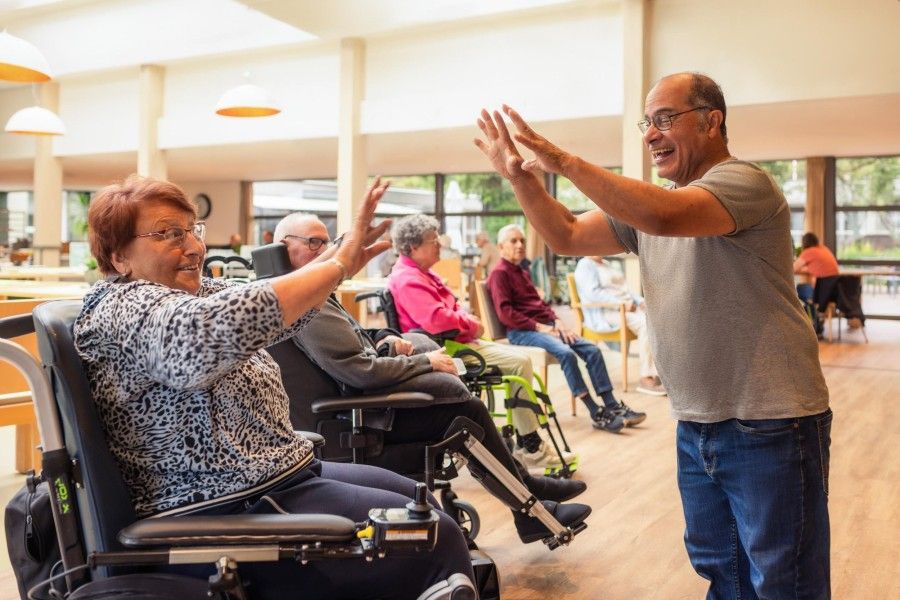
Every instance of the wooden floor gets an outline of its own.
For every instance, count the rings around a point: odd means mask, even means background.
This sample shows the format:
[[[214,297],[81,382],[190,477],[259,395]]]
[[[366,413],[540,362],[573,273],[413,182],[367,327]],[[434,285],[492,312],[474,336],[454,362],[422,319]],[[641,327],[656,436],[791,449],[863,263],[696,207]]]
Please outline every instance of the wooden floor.
[[[577,476],[588,483],[588,490],[578,500],[593,506],[588,529],[569,547],[550,552],[539,543],[525,546],[517,540],[508,511],[466,475],[453,484],[460,496],[476,504],[482,517],[482,531],[477,542],[495,561],[501,573],[504,600],[570,600],[695,599],[704,597],[705,583],[691,570],[682,542],[683,519],[675,480],[674,423],[669,415],[667,399],[626,392],[625,401],[650,415],[643,425],[616,436],[590,428],[582,407],[577,418],[570,417],[566,399],[557,403],[565,433],[581,457],[582,467]],[[859,334],[845,334],[842,343],[820,343],[821,357],[835,415],[831,456],[832,586],[835,599],[900,598],[900,429],[893,419],[900,411],[900,322],[868,321],[869,344],[864,344]],[[0,600],[16,600],[15,582],[9,568],[0,560]],[[560,371],[550,375],[553,398],[568,398]],[[619,353],[604,352],[616,385]],[[636,377],[637,359],[631,359],[632,379]]]

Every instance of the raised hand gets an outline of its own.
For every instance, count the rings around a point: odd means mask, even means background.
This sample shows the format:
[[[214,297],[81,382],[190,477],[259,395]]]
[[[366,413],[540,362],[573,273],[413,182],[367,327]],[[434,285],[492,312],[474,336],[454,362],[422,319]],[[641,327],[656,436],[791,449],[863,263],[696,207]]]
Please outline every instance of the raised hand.
[[[386,240],[377,241],[391,224],[389,219],[372,228],[371,224],[378,202],[390,185],[389,181],[381,182],[381,178],[377,177],[367,191],[363,201],[354,219],[353,227],[345,236],[336,256],[347,268],[347,275],[351,276],[361,269],[371,258],[384,251],[390,246],[390,242]]]
[[[504,104],[503,111],[511,119],[518,132],[514,135],[514,139],[535,153],[535,158],[527,160],[521,163],[521,168],[526,171],[537,169],[550,173],[562,174],[567,162],[571,160],[572,156],[550,142],[542,136],[536,133],[514,109]]]
[[[478,126],[482,130],[485,139],[475,138],[474,143],[486,156],[497,173],[506,179],[512,180],[527,174],[521,167],[524,160],[510,138],[508,130],[501,114],[495,110],[492,116],[487,110],[483,109],[477,122]]]

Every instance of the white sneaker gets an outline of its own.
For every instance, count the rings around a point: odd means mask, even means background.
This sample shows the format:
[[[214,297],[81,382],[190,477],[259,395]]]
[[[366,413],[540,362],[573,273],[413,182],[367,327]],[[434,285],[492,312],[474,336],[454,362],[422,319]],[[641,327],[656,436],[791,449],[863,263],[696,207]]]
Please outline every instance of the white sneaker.
[[[535,470],[543,470],[549,468],[562,468],[562,462],[552,446],[545,441],[542,440],[541,444],[535,452],[527,452],[524,448],[520,447],[515,448],[513,455],[517,459],[530,471]],[[577,456],[576,454],[562,450],[563,456],[567,463],[571,463]]]
[[[637,392],[649,395],[658,396],[666,396],[667,392],[658,377],[653,377],[650,376],[646,377],[642,377],[636,389]]]

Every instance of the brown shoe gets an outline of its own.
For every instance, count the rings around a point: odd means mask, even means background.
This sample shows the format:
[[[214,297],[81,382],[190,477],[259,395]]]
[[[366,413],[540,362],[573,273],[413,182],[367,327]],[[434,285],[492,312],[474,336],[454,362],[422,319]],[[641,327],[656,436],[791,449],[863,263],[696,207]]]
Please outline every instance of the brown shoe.
[[[668,395],[666,391],[658,377],[642,377],[636,389],[637,392],[655,396],[663,396]]]

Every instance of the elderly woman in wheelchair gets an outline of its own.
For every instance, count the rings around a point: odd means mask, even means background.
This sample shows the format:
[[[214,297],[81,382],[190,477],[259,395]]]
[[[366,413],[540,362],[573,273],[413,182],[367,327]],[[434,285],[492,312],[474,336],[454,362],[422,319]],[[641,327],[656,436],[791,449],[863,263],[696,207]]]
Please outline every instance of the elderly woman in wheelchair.
[[[435,405],[419,408],[401,408],[394,411],[391,428],[383,433],[384,445],[440,442],[453,418],[464,416],[477,424],[484,433],[481,443],[509,474],[526,487],[564,526],[582,523],[590,509],[580,504],[560,505],[556,503],[573,498],[587,488],[582,481],[531,476],[523,466],[517,465],[498,432],[485,404],[473,395],[459,377],[455,363],[429,337],[419,334],[401,334],[387,330],[370,332],[362,328],[332,295],[322,306],[319,313],[292,339],[309,359],[341,385],[343,393],[415,391],[428,393],[435,397]],[[275,241],[285,244],[292,268],[301,269],[314,262],[332,244],[325,224],[313,215],[295,213],[284,218],[275,229]],[[538,521],[518,511],[513,511],[515,524],[521,540],[527,543],[544,539],[549,533]],[[308,402],[304,389],[296,390],[288,383],[288,392],[292,402]],[[292,357],[273,352],[285,373],[292,368]],[[386,467],[395,468],[393,464],[382,463]],[[453,507],[444,505],[451,514]]]
[[[99,191],[89,210],[90,245],[102,272],[109,277],[89,290],[74,326],[75,345],[84,362],[110,450],[120,466],[138,516],[329,512],[364,522],[371,507],[405,507],[416,483],[389,471],[361,465],[324,463],[314,459],[312,443],[294,433],[289,420],[287,399],[276,364],[263,348],[303,331],[333,288],[385,248],[386,242],[365,245],[380,236],[384,228],[368,228],[376,205],[387,186],[376,181],[367,193],[355,223],[341,247],[321,261],[286,276],[244,285],[201,277],[205,227],[180,188],[168,182],[133,177]],[[474,578],[466,542],[455,521],[440,512],[435,552],[380,560],[377,565],[320,560],[301,567],[289,562],[274,567],[249,563],[241,566],[254,577],[256,595],[266,598],[411,597],[458,572]]]

